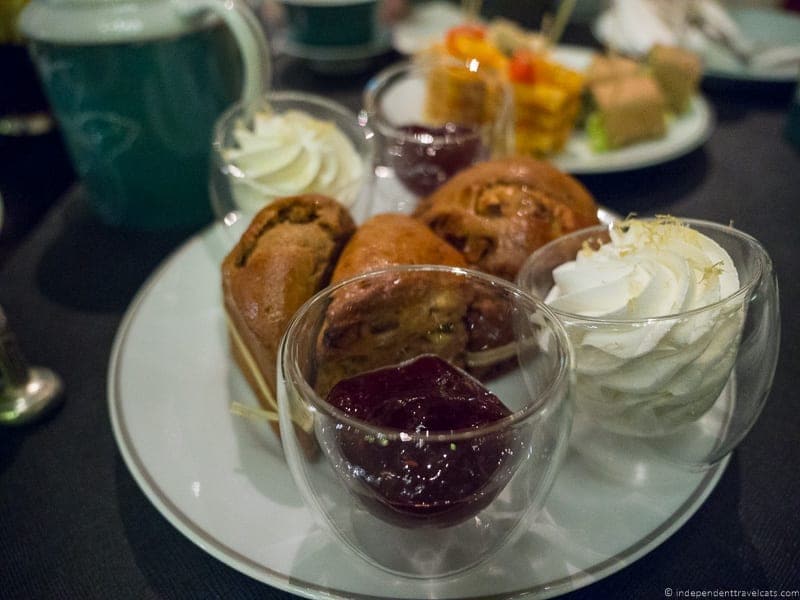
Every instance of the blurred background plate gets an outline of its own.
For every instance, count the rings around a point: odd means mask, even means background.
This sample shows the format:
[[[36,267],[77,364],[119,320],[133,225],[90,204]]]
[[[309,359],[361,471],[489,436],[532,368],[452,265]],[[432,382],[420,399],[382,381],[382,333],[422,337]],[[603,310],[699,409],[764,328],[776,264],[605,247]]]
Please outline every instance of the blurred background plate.
[[[563,151],[549,159],[556,167],[573,174],[596,174],[627,171],[663,163],[682,156],[701,146],[709,137],[715,122],[712,108],[702,96],[696,95],[685,113],[669,122],[667,134],[661,138],[637,143],[619,149],[598,153],[591,149],[587,135],[580,129],[575,130]],[[563,45],[554,48],[553,59],[575,70],[584,71],[588,66],[596,50],[579,46]],[[395,105],[419,105],[419,99],[399,97],[394,99]],[[408,86],[402,89],[407,95],[424,93],[424,86]]]
[[[661,138],[640,142],[621,148],[599,153],[592,150],[586,133],[580,129],[575,130],[563,151],[549,160],[561,170],[574,174],[596,174],[627,171],[663,163],[684,155],[701,146],[708,138],[714,126],[713,110],[705,99],[700,95],[696,95],[692,100],[688,110],[668,123],[667,134]],[[578,46],[562,45],[555,48],[553,56],[555,60],[578,71],[587,70],[595,50]]]
[[[597,174],[627,171],[664,163],[689,153],[702,145],[710,136],[714,123],[713,111],[703,97],[698,95],[693,98],[687,112],[669,123],[667,134],[662,138],[640,142],[621,148],[600,153],[592,151],[587,134],[579,129],[574,132],[563,151],[549,160],[562,170],[576,175]]]
[[[759,68],[747,65],[737,60],[731,52],[718,44],[705,40],[701,48],[696,49],[700,54],[705,64],[704,74],[708,77],[737,81],[760,82],[793,82],[797,80],[800,66],[797,62],[784,64],[767,68]],[[766,8],[730,8],[728,12],[744,35],[756,43],[772,46],[800,43],[800,16],[790,12]],[[593,35],[603,44],[616,47],[623,52],[632,50],[614,39],[612,19],[610,12],[606,11],[599,15],[593,24]]]
[[[743,33],[758,43],[775,45],[800,43],[800,17],[789,12],[764,9],[741,9],[730,12]],[[729,52],[719,46],[710,44],[703,54],[705,65],[705,75],[713,77],[737,80],[775,82],[795,82],[800,72],[800,63],[787,64],[769,69],[758,68],[744,65],[736,60]]]
[[[423,50],[433,43],[444,39],[444,34],[451,28],[460,24],[464,21],[464,13],[459,6],[450,2],[432,1],[414,6],[407,16],[395,24],[392,33],[392,44],[395,50],[402,54],[410,55]]]

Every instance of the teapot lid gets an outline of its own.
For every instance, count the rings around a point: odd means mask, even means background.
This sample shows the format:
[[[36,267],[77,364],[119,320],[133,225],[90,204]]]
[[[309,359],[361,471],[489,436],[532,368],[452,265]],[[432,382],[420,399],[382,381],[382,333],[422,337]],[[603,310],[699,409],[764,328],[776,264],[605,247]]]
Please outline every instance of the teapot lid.
[[[18,28],[27,39],[62,44],[100,44],[142,41],[177,35],[202,27],[216,18],[210,17],[200,20],[187,21],[175,0],[31,0],[24,8],[19,18]]]

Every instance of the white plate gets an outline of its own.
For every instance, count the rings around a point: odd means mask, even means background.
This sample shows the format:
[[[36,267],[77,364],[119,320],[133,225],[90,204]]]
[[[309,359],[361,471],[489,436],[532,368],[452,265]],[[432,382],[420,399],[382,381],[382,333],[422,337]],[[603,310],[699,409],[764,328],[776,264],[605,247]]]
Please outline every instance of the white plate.
[[[600,449],[586,441],[582,425],[577,422],[567,458],[543,512],[514,545],[505,549],[485,566],[453,579],[426,581],[399,578],[379,570],[357,558],[318,528],[305,508],[285,466],[278,442],[267,425],[254,425],[230,414],[228,407],[233,399],[256,406],[256,402],[228,355],[220,288],[219,264],[231,240],[219,225],[188,241],[153,274],[132,303],[116,337],[109,368],[109,406],[114,433],[125,462],[147,497],[176,528],[209,554],[257,580],[300,595],[317,598],[388,598],[549,597],[585,586],[625,567],[662,543],[688,520],[716,485],[726,463],[704,473],[687,472],[664,463],[643,448],[612,446]]]
[[[592,150],[586,132],[577,129],[570,138],[562,152],[549,160],[562,170],[574,174],[596,174],[632,170],[660,164],[684,155],[701,146],[709,137],[713,128],[714,119],[712,110],[702,96],[695,96],[686,112],[669,123],[666,135],[661,138],[639,142],[619,149],[599,153]]]
[[[690,152],[703,144],[708,138],[713,128],[714,120],[713,111],[702,96],[695,95],[687,111],[669,122],[666,135],[661,138],[639,142],[619,149],[599,153],[592,150],[586,133],[580,129],[575,131],[562,152],[551,158],[551,162],[564,171],[574,174],[593,174],[631,170],[655,165],[677,158]],[[553,58],[564,65],[579,71],[584,71],[588,68],[595,51],[587,48],[563,45],[554,49]]]
[[[798,76],[798,64],[781,65],[770,68],[748,66],[738,61],[730,51],[720,45],[702,38],[700,33],[692,37],[694,50],[698,52],[703,60],[705,76],[733,81],[764,83],[779,82],[795,82]],[[740,28],[741,32],[756,43],[773,46],[800,43],[800,16],[787,11],[756,8],[729,8],[728,12]],[[613,21],[609,12],[605,11],[598,16],[593,25],[593,33],[600,43],[608,44],[614,41]],[[633,48],[625,48],[624,43],[619,47],[620,51],[636,53]]]
[[[561,170],[577,175],[617,172],[636,169],[663,163],[686,154],[700,146],[707,140],[713,128],[714,120],[713,111],[703,97],[696,95],[685,113],[670,122],[665,137],[641,142],[620,149],[597,153],[591,149],[587,136],[582,130],[576,129],[562,152],[548,159]],[[587,69],[595,51],[584,47],[561,45],[553,50],[553,59],[579,72]],[[420,101],[408,98],[394,98],[396,105],[421,105]],[[424,86],[406,86],[409,94],[424,94]]]
[[[618,149],[599,153],[592,150],[586,132],[577,129],[568,141],[563,151],[549,160],[561,169],[572,174],[595,174],[631,170],[655,165],[677,158],[690,152],[703,144],[708,138],[713,128],[714,120],[713,111],[702,96],[695,95],[687,111],[669,123],[666,135],[661,138],[640,142]],[[564,65],[579,71],[585,71],[588,67],[595,51],[582,47],[563,45],[554,49],[553,58]]]

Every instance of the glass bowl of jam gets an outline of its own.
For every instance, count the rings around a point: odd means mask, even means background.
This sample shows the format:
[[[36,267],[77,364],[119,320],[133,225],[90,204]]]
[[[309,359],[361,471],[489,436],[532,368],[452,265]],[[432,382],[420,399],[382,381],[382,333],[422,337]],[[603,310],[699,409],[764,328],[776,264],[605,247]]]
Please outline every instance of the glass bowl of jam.
[[[390,267],[352,278],[321,291],[298,311],[283,338],[278,361],[278,397],[282,441],[289,468],[305,500],[323,526],[364,559],[391,572],[414,577],[437,577],[460,572],[487,560],[542,508],[562,460],[571,427],[571,356],[565,330],[546,306],[509,282],[467,269],[419,265]]]
[[[512,96],[507,84],[496,70],[475,60],[466,62],[448,56],[430,55],[389,67],[370,80],[365,88],[361,118],[376,134],[377,144],[375,166],[376,185],[374,202],[380,204],[379,209],[406,212],[414,206],[417,199],[428,195],[459,171],[477,162],[510,154],[513,141],[513,117]]]

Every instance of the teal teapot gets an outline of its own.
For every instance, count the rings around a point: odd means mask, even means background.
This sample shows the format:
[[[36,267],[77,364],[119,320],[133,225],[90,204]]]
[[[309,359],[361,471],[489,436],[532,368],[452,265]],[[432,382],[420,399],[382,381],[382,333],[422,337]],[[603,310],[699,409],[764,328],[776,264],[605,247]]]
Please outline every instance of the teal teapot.
[[[195,229],[212,220],[207,181],[213,123],[226,107],[239,100],[255,99],[269,86],[270,58],[261,23],[241,0],[31,0],[20,16],[19,27],[28,44],[30,52],[77,174],[84,183],[88,203],[100,219],[109,225],[148,230]]]

